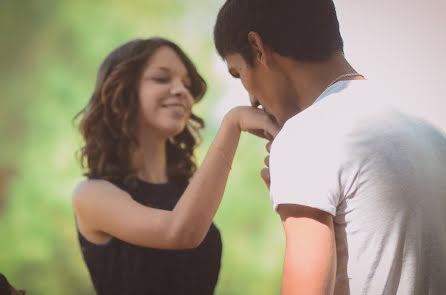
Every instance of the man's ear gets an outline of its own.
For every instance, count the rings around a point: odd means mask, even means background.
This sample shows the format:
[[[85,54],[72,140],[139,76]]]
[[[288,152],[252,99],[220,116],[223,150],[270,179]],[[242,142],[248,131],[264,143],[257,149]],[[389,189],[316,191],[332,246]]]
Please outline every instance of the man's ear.
[[[248,41],[254,55],[254,59],[256,60],[268,68],[270,67],[272,58],[272,51],[270,47],[265,44],[264,43],[260,35],[256,32],[252,31],[248,33]]]

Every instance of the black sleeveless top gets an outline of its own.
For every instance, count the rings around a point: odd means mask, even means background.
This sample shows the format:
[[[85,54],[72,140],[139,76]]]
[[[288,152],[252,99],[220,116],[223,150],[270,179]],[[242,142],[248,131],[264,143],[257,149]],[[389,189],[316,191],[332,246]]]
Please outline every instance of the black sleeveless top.
[[[103,245],[99,245],[89,242],[78,230],[78,237],[84,260],[88,268],[94,286],[98,295],[121,295],[192,294],[196,295],[205,294],[213,294],[219,274],[222,246],[219,230],[212,224],[204,240],[196,249],[178,250],[165,250],[142,247],[130,244],[113,237],[109,242]],[[152,184],[139,180],[136,189],[131,190],[120,186],[131,195],[134,200],[144,205],[159,209],[172,210],[188,184]]]

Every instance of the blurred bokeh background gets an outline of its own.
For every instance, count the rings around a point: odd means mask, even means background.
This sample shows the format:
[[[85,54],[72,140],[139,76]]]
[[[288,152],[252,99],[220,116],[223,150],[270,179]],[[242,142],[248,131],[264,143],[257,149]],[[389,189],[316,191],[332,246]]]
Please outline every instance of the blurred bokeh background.
[[[197,156],[201,162],[224,114],[236,104],[248,104],[248,97],[239,82],[228,75],[224,64],[215,52],[212,39],[213,26],[218,9],[225,1],[191,0],[128,1],[42,0],[0,0],[0,270],[14,286],[28,290],[29,294],[95,294],[79,251],[71,205],[71,194],[82,173],[74,155],[82,142],[71,119],[87,102],[93,89],[97,70],[104,57],[114,48],[130,39],[162,36],[179,43],[192,59],[208,82],[209,89],[204,99],[196,108],[196,112],[206,119],[207,124]],[[395,95],[395,104],[430,121],[446,131],[444,92],[446,60],[445,23],[441,14],[445,7],[442,0],[414,1],[365,0],[361,1],[337,0],[337,5],[348,58],[359,71],[371,79],[382,80]],[[222,233],[224,246],[221,271],[216,294],[279,294],[284,244],[284,238],[279,218],[272,210],[267,190],[259,176],[265,154],[265,141],[244,135],[235,159],[224,198],[215,220]]]

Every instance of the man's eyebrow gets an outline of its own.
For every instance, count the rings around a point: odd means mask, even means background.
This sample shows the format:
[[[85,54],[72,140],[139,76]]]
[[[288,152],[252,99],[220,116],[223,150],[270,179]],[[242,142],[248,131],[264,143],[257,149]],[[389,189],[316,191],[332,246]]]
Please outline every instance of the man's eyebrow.
[[[239,75],[234,73],[234,69],[233,68],[229,68],[228,71],[231,75],[232,76],[235,78],[239,78]]]

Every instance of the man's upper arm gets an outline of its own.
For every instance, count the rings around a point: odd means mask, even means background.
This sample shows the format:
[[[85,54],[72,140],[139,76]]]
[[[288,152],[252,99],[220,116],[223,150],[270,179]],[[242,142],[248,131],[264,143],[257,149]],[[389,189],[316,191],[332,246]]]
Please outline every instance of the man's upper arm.
[[[333,294],[336,269],[336,249],[333,225],[333,217],[328,213],[321,210],[299,205],[289,204],[281,204],[277,210],[281,217],[286,236],[286,247],[282,285],[282,295],[293,294]]]

